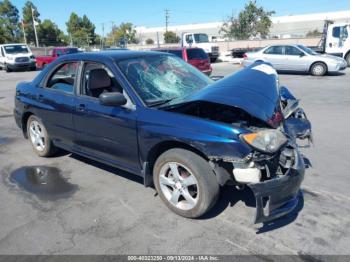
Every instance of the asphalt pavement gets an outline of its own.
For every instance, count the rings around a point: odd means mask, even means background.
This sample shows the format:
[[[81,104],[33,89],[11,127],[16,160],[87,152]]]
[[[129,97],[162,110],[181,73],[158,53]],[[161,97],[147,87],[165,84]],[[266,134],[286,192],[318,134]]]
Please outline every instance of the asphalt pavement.
[[[308,169],[302,186],[304,198],[298,207],[298,211],[286,217],[270,223],[253,225],[255,211],[252,196],[248,190],[238,191],[229,187],[223,188],[219,202],[209,214],[200,219],[187,219],[176,215],[168,210],[152,188],[145,188],[138,177],[73,154],[63,153],[51,158],[40,158],[33,153],[29,141],[25,140],[14,122],[13,113],[15,86],[19,81],[30,81],[39,72],[19,72],[7,73],[0,70],[0,254],[201,254],[307,254],[311,256],[323,254],[350,254],[350,170],[350,141],[349,137],[350,123],[350,69],[343,73],[319,77],[297,74],[280,74],[280,83],[287,86],[301,100],[301,104],[313,124],[314,147],[302,150],[313,166]],[[32,181],[34,172],[49,172],[53,177],[48,189],[43,188],[45,194],[40,194],[29,185],[39,181]],[[238,65],[226,63],[215,63],[213,75],[228,75],[240,69]]]

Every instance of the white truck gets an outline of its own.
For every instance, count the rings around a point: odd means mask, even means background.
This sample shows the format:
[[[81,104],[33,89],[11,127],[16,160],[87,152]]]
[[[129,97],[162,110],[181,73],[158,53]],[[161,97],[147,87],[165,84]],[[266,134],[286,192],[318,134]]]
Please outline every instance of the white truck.
[[[333,23],[332,21],[326,20],[324,26],[322,38],[320,42],[320,48],[322,53],[326,53],[331,55],[338,56],[344,58],[347,62],[348,66],[350,66],[350,23]]]
[[[35,70],[36,68],[36,60],[34,56],[29,47],[25,44],[3,44],[1,45],[0,46],[0,69],[4,69],[8,72],[15,70],[24,69]]]
[[[181,46],[184,47],[195,47],[202,48],[208,55],[211,61],[211,62],[215,62],[216,60],[219,56],[219,48],[217,44],[209,41],[209,38],[207,34],[201,33],[183,33],[182,35],[181,42]]]

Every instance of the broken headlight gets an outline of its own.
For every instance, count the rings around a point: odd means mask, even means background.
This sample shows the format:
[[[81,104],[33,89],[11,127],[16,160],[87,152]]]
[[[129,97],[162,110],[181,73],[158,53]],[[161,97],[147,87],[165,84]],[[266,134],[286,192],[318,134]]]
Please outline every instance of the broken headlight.
[[[286,137],[281,131],[277,130],[269,129],[265,129],[267,130],[262,130],[254,133],[250,133],[241,135],[241,136],[243,140],[254,148],[261,151],[268,153],[273,153],[279,150],[288,141]]]

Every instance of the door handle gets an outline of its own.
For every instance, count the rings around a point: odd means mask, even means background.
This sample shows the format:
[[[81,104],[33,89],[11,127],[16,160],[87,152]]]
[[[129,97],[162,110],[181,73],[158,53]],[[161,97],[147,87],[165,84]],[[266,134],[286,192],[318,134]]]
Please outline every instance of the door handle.
[[[80,104],[77,106],[77,110],[81,112],[84,112],[86,107],[85,108],[85,104]]]
[[[42,94],[39,94],[37,97],[38,101],[43,101],[44,97]]]

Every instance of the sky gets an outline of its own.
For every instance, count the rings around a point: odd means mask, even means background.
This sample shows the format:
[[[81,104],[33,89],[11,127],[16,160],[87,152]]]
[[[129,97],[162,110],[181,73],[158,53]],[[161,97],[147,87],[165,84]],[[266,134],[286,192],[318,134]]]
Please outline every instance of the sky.
[[[232,14],[237,15],[244,7],[246,0],[143,0],[126,0],[122,1],[118,0],[55,0],[31,0],[39,11],[41,20],[50,19],[58,25],[61,30],[66,31],[66,27],[65,23],[69,18],[71,12],[75,12],[80,16],[86,14],[95,25],[97,33],[102,34],[102,25],[104,22],[105,33],[109,32],[113,23],[118,25],[122,22],[131,22],[137,26],[144,26],[148,27],[161,26],[165,25],[165,9],[170,9],[169,25],[176,25],[194,23],[213,22],[222,21],[228,16]],[[275,16],[294,15],[301,14],[350,10],[350,0],[257,0],[257,4],[264,7],[265,10],[272,10],[276,12]],[[21,13],[26,0],[11,0]]]

